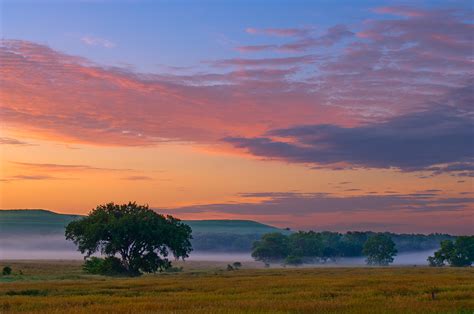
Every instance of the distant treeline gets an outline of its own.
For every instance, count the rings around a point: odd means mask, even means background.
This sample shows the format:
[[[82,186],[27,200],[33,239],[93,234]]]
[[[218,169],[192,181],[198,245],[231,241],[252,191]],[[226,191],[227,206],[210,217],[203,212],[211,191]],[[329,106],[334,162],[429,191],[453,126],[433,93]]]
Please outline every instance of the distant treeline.
[[[337,256],[351,257],[362,256],[362,249],[365,242],[370,236],[377,233],[368,231],[366,232],[349,232],[344,234],[335,232],[301,232],[291,233],[287,232],[285,236],[295,238],[299,233],[301,238],[303,233],[312,241],[317,241],[316,245],[332,255]],[[192,247],[196,251],[231,252],[251,252],[254,243],[262,238],[262,234],[255,234],[205,233],[193,233]],[[398,252],[421,251],[439,248],[441,240],[452,240],[456,237],[446,234],[431,234],[427,235],[421,234],[405,234],[385,233],[395,242]]]
[[[367,255],[367,249],[365,244],[374,239],[380,238],[385,242],[380,244],[391,246],[389,256],[398,252],[415,251],[438,248],[441,241],[445,240],[454,239],[451,235],[439,234],[422,235],[416,234],[399,234],[367,232],[348,232],[344,234],[333,232],[308,232],[300,231],[289,235],[284,235],[280,233],[270,233],[263,235],[261,239],[253,243],[252,255],[256,260],[260,260],[266,263],[275,262],[283,262],[289,264],[316,263],[324,263],[328,261],[334,261],[342,257],[358,257]],[[385,254],[383,250],[379,253]]]

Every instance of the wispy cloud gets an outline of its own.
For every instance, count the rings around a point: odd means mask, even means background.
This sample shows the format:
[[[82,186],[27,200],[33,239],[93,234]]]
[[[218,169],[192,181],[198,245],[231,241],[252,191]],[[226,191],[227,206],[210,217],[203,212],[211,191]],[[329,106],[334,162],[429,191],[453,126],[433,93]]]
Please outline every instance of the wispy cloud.
[[[202,214],[224,214],[235,219],[252,217],[261,221],[273,221],[282,226],[292,226],[297,225],[307,229],[313,229],[329,228],[333,230],[353,230],[357,228],[365,228],[364,224],[377,224],[385,229],[381,231],[404,231],[417,229],[431,232],[441,230],[436,222],[425,224],[427,217],[443,217],[447,223],[443,228],[457,234],[472,231],[472,226],[460,226],[454,222],[462,217],[473,217],[469,213],[473,208],[474,198],[466,196],[456,197],[446,197],[436,192],[425,192],[406,194],[390,194],[378,195],[368,194],[345,196],[336,195],[328,193],[314,193],[260,192],[258,193],[243,193],[239,195],[244,198],[239,202],[197,205],[168,209],[167,211],[177,215]],[[347,215],[351,216],[351,223],[340,223],[347,220]],[[390,225],[400,223],[400,226]]]
[[[344,39],[355,36],[353,32],[349,30],[347,26],[343,25],[336,25],[327,29],[323,34],[317,35],[308,32],[303,28],[300,33],[295,31],[299,29],[291,29],[298,35],[296,40],[283,44],[269,44],[249,45],[237,46],[236,49],[242,52],[257,52],[271,50],[283,52],[305,52],[311,48],[320,47],[328,47],[336,44]]]
[[[84,36],[80,38],[81,42],[89,46],[98,46],[106,48],[112,48],[116,47],[116,44],[113,42],[99,37],[91,36]]]
[[[438,211],[461,211],[472,207],[473,198],[467,197],[444,197],[435,192],[428,192],[408,194],[401,194],[387,193],[384,195],[372,195],[372,194],[348,196],[340,196],[327,193],[311,193],[279,192],[275,193],[269,192],[267,193],[242,193],[240,196],[251,199],[260,198],[260,202],[250,202],[211,204],[190,206],[178,208],[176,210],[183,213],[191,213],[215,211],[225,213],[261,215],[269,215],[284,214],[288,213],[288,209],[292,208],[292,214],[296,216],[328,212],[341,212],[378,211],[382,208],[387,211],[437,212]]]
[[[254,35],[266,35],[271,36],[290,37],[297,36],[295,37],[300,37],[309,35],[313,30],[313,28],[254,28],[250,27],[245,29],[246,33]]]
[[[75,164],[66,164],[44,163],[38,163],[16,162],[11,162],[11,163],[21,167],[27,169],[38,171],[55,172],[72,172],[95,171],[118,172],[125,172],[134,171],[133,169],[121,168],[94,167],[94,166]]]
[[[301,56],[292,57],[270,58],[254,59],[242,58],[226,59],[210,62],[215,66],[221,67],[232,66],[279,66],[300,65],[313,63],[319,59],[317,56],[311,55],[305,55]]]
[[[55,180],[69,180],[73,178],[63,178],[47,175],[15,175],[5,178],[4,178],[0,180],[4,182],[17,181],[36,181]]]
[[[33,145],[27,142],[12,138],[2,137],[0,137],[0,145]]]
[[[132,176],[129,176],[121,178],[124,180],[135,181],[146,181],[153,180],[153,178],[148,176],[136,175]]]

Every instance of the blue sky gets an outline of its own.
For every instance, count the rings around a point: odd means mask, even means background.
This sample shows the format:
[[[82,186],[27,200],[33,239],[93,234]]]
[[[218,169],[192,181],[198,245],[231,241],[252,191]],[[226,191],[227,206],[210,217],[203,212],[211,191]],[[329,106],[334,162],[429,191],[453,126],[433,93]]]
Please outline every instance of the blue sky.
[[[69,54],[82,56],[101,64],[122,66],[128,64],[143,72],[156,72],[162,70],[159,65],[176,66],[199,66],[202,61],[239,56],[239,52],[235,51],[234,46],[241,44],[257,44],[263,41],[262,36],[249,36],[244,30],[249,27],[260,28],[285,28],[314,27],[317,33],[337,24],[357,25],[364,20],[374,18],[375,14],[371,10],[375,7],[393,4],[395,1],[273,1],[101,1],[16,1],[2,0],[2,38],[21,39],[45,44],[55,49]],[[113,43],[115,49],[108,49],[99,45],[95,46],[87,46],[80,39],[86,36],[102,39]],[[427,7],[450,6],[451,2],[441,1],[427,3]],[[269,42],[282,42],[286,38],[271,38]],[[260,56],[268,56],[274,53],[261,53]],[[407,1],[402,2],[398,1],[397,5],[411,2]]]

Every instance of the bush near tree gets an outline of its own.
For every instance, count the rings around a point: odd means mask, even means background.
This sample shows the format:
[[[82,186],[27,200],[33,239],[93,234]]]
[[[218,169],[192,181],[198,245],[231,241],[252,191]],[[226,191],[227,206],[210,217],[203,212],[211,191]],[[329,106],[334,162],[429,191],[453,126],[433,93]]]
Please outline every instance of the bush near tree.
[[[2,275],[6,276],[11,275],[12,271],[12,268],[8,266],[5,266],[4,268],[3,266]]]

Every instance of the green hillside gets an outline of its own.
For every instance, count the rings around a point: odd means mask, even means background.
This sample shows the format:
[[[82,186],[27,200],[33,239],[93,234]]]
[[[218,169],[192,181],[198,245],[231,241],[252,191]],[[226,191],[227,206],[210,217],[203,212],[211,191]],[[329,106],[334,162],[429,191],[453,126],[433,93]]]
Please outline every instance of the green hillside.
[[[20,210],[0,210],[0,234],[46,234],[64,232],[64,226],[71,221],[82,216],[74,215],[60,214],[45,210],[40,209],[30,210]],[[253,221],[245,220],[191,220],[186,222],[193,230],[193,234],[202,233],[210,234],[215,233],[223,233],[244,235],[245,234],[261,234],[278,231],[286,231],[274,227]]]
[[[40,209],[24,210],[18,209],[20,210],[0,210],[0,233],[5,234],[28,234],[35,233],[46,234],[62,232],[64,231],[64,226],[73,220],[82,217],[78,215],[72,215],[60,214],[45,210]]]
[[[270,232],[282,231],[283,230],[274,227],[257,222],[248,220],[189,220],[185,221],[193,230],[194,233],[220,233],[243,234],[262,234]]]

